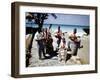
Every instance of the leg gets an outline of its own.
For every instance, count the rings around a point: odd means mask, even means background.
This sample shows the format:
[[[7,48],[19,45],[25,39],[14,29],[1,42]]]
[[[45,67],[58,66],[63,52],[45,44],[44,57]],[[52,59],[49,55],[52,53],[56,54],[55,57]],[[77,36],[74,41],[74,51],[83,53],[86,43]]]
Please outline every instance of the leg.
[[[58,60],[61,61],[62,59],[61,58],[61,54],[59,52],[58,56]]]
[[[41,59],[41,48],[39,48],[38,53],[39,55],[39,59]]]
[[[75,50],[74,48],[73,55],[76,56],[77,56],[78,48],[76,48]]]
[[[58,46],[59,47],[61,40],[61,38],[58,38],[57,42]]]
[[[46,56],[45,55],[45,51],[46,50],[42,49],[44,59]]]

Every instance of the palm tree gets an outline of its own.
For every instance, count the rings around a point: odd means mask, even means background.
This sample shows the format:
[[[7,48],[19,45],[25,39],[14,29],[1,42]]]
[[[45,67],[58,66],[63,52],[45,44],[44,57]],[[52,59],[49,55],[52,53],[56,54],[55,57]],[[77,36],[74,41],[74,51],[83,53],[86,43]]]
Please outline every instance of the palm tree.
[[[90,33],[90,32],[89,28],[83,28],[83,30],[88,36]]]
[[[38,25],[38,27],[37,31],[41,31],[41,30],[43,26],[44,21],[47,19],[48,19],[49,14],[47,13],[32,13],[30,12],[26,14],[26,19],[28,19],[30,21],[34,20],[34,23]],[[58,17],[53,13],[50,14],[56,19]]]
[[[47,18],[48,20],[49,15],[52,15],[54,18],[55,19],[58,17],[53,13],[49,14],[51,13],[37,13],[27,12],[26,15],[26,19],[29,21],[33,21],[35,22],[33,23],[38,25],[38,28],[33,28],[31,27],[32,30],[29,31],[32,31],[32,38],[30,43],[29,50],[30,51],[32,47],[32,43],[34,38],[34,36],[37,31],[40,32],[41,32],[41,30],[43,27],[44,22]],[[32,25],[31,24],[31,26],[32,26]],[[27,30],[26,29],[26,31],[27,31]]]

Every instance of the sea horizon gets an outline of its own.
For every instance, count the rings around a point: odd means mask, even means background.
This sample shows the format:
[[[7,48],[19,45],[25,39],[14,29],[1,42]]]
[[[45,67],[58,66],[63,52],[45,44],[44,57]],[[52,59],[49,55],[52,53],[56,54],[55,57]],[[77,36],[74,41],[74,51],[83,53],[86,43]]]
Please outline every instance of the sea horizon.
[[[63,24],[65,25],[61,24],[43,24],[43,28],[49,28],[51,25],[51,29],[54,33],[55,32],[58,30],[58,26],[60,26],[62,32],[68,32],[69,34],[73,33],[73,30],[76,29],[77,29],[77,33],[80,37],[81,36],[86,33],[82,30],[85,28],[85,29],[89,29],[89,26],[77,25],[67,25]],[[26,23],[26,27],[38,28],[38,25],[36,24],[32,24]]]

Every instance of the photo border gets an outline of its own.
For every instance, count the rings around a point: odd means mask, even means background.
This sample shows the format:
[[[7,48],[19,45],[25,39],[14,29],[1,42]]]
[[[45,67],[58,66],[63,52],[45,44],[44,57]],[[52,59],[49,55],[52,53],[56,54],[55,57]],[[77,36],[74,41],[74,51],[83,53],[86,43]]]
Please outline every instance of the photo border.
[[[97,27],[97,7],[95,6],[88,6],[72,5],[67,5],[55,4],[37,3],[21,2],[13,2],[11,5],[11,17],[12,15],[11,20],[11,30],[12,28],[11,33],[11,76],[14,77],[18,78],[27,77],[35,77],[46,76],[50,76],[65,75],[80,74],[93,73],[97,73],[98,69],[97,71],[97,48],[98,50],[97,45],[97,39],[98,41],[97,35],[98,37],[97,30],[98,30]],[[66,72],[62,72],[50,73],[34,74],[29,74],[21,75],[19,74],[20,66],[19,68],[20,64],[19,66],[20,59],[19,61],[20,57],[19,59],[20,55],[19,57],[20,50],[19,45],[20,47],[19,40],[20,42],[19,34],[20,36],[20,32],[19,28],[20,30],[19,22],[20,24],[19,15],[19,10],[20,6],[36,6],[49,7],[62,8],[66,8],[79,9],[94,10],[95,12],[95,70],[82,71]]]

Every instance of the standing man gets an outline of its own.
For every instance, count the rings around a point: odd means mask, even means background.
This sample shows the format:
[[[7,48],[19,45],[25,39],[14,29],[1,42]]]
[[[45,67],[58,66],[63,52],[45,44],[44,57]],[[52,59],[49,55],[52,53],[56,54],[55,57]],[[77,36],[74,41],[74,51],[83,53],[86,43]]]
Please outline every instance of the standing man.
[[[58,48],[61,42],[61,38],[62,32],[60,28],[60,26],[58,26],[58,32],[57,30],[56,35],[57,33],[56,38],[58,38],[57,42],[58,46]]]
[[[45,50],[44,39],[42,32],[39,31],[37,37],[36,42],[37,40],[38,47],[39,59],[42,59],[42,55],[43,53],[43,57],[46,58],[45,53],[45,52],[44,48]]]

